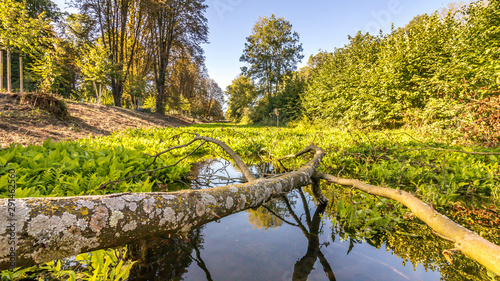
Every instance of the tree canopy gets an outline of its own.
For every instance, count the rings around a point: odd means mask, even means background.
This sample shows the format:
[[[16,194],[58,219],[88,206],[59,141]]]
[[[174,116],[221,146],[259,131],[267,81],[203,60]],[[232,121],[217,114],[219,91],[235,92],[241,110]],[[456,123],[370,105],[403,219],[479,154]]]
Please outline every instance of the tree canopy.
[[[0,46],[7,48],[13,47],[29,53],[35,52],[44,38],[39,35],[45,31],[45,30],[49,28],[49,21],[46,20],[42,14],[35,18],[31,17],[28,10],[24,4],[13,0],[5,0],[0,2]]]
[[[239,61],[249,63],[249,67],[243,67],[241,72],[256,80],[261,92],[270,95],[277,93],[280,89],[285,77],[297,68],[297,65],[303,57],[302,53],[303,49],[301,43],[299,43],[299,33],[292,31],[292,24],[288,21],[281,17],[277,18],[274,14],[269,17],[261,17],[255,24],[252,30],[252,34],[246,39],[245,47],[242,55]]]
[[[171,56],[174,51],[182,52],[186,51],[194,57],[204,54],[199,44],[208,42],[208,32],[207,21],[203,14],[207,7],[203,2],[205,0],[190,0],[182,1],[173,0],[169,1],[152,1],[148,8],[148,28],[149,32],[148,49],[148,53],[151,55],[157,93],[156,98],[156,112],[163,112],[164,105],[166,94],[165,90],[168,73],[168,67],[172,60]]]
[[[226,94],[229,95],[229,106],[228,111],[225,115],[229,118],[233,118],[239,121],[243,116],[245,112],[249,110],[253,104],[256,97],[256,92],[255,85],[251,79],[247,76],[242,75],[232,81],[232,84],[228,86],[226,90]]]
[[[135,108],[143,107],[162,113],[167,110],[176,110],[185,114],[208,117],[223,118],[223,104],[222,89],[208,76],[204,63],[202,44],[208,43],[208,26],[204,14],[207,7],[204,0],[181,1],[131,0],[122,1],[102,0],[72,0],[71,5],[80,11],[75,14],[60,13],[56,5],[51,0],[1,1],[0,22],[0,49],[8,51],[0,55],[7,58],[9,81],[14,80],[14,91],[21,81],[19,63],[10,61],[10,51],[24,53],[24,89],[51,92],[68,98]]]

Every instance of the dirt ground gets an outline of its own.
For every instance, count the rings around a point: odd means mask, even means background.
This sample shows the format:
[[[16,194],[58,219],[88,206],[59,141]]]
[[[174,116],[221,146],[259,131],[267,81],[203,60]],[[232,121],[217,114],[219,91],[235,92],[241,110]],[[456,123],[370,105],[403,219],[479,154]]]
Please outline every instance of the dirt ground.
[[[66,139],[74,140],[91,136],[100,136],[107,135],[112,132],[130,128],[149,127],[176,127],[189,125],[193,123],[183,117],[165,116],[110,106],[106,106],[89,103],[71,101],[65,100],[70,116],[67,120],[60,119],[42,109],[27,102],[22,103],[19,94],[0,93],[0,147],[4,148],[13,143],[18,143],[25,145],[43,143],[46,139],[51,138],[55,141]]]

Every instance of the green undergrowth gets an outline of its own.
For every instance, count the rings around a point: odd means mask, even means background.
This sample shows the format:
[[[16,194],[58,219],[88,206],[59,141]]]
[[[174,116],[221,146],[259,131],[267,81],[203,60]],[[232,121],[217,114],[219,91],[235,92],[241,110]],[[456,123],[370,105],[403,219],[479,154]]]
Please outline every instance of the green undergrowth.
[[[411,130],[400,130],[365,132],[349,132],[331,129],[303,129],[243,126],[235,127],[225,124],[213,124],[179,128],[134,129],[115,133],[107,137],[82,139],[78,141],[56,142],[46,141],[42,146],[26,146],[14,145],[0,152],[0,180],[1,196],[7,197],[9,170],[15,170],[17,184],[16,197],[65,196],[122,192],[148,192],[185,178],[192,164],[209,157],[229,158],[214,144],[204,145],[186,159],[173,167],[140,176],[100,189],[101,185],[108,182],[123,179],[142,172],[155,160],[152,156],[169,148],[188,143],[197,134],[223,140],[250,164],[272,161],[276,158],[294,153],[313,143],[327,151],[320,170],[330,174],[347,178],[356,178],[372,184],[407,190],[414,193],[425,201],[438,205],[445,205],[458,199],[470,199],[487,198],[496,201],[500,198],[499,182],[500,166],[500,155],[477,155],[429,149],[429,147],[465,151],[500,151],[476,147],[453,146],[437,141],[434,135],[413,134]],[[149,170],[173,164],[194,150],[201,142],[197,142],[187,147],[174,150],[164,154],[149,166]],[[307,157],[281,161],[288,170],[297,168],[307,161]]]
[[[205,145],[193,152],[201,142],[194,143],[187,147],[176,149],[164,154],[154,161],[152,156],[169,148],[185,144],[192,140],[195,134],[219,139],[227,144],[249,164],[269,162],[280,172],[296,169],[311,159],[312,155],[284,160],[279,163],[274,159],[298,152],[310,144],[314,144],[324,149],[326,154],[320,167],[322,172],[346,178],[355,178],[371,184],[406,190],[450,216],[467,222],[479,218],[446,211],[459,202],[464,205],[489,206],[497,211],[500,197],[500,157],[496,155],[475,155],[430,149],[431,147],[451,150],[500,152],[496,149],[449,144],[454,142],[452,138],[441,133],[424,134],[409,130],[372,131],[368,132],[303,127],[285,128],[246,126],[235,126],[227,124],[211,124],[179,128],[136,129],[118,132],[105,137],[83,139],[76,141],[52,142],[48,140],[41,146],[24,146],[14,144],[0,152],[0,196],[4,198],[10,195],[7,189],[9,176],[13,170],[16,176],[16,197],[44,197],[107,194],[121,192],[143,192],[175,190],[179,182],[186,182],[192,164],[208,158],[229,158],[220,148],[213,144]],[[376,242],[380,235],[386,235],[395,229],[404,234],[409,232],[399,228],[408,218],[408,211],[399,204],[355,191],[323,183],[322,188],[330,203],[326,215],[337,227],[333,230],[345,240],[355,244],[366,240],[379,246],[395,238],[389,238]],[[65,271],[59,268],[57,262],[19,271],[17,276],[3,276],[11,281],[42,273],[50,276],[63,275],[69,278],[78,272]],[[469,227],[479,233],[493,233],[491,237],[486,234],[487,238],[496,243],[495,237],[499,232],[493,232],[474,222]],[[172,167],[134,177],[141,172],[173,164],[192,152],[191,156]],[[125,181],[100,188],[104,183],[123,179],[133,177]],[[89,278],[99,270],[90,268],[86,272]],[[107,264],[110,273],[118,264]]]

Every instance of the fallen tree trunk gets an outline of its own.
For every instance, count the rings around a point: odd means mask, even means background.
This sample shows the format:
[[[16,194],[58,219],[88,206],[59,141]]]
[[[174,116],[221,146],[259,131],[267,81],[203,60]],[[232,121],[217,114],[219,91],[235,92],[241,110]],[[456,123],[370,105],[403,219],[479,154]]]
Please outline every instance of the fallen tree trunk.
[[[16,266],[30,266],[95,250],[125,245],[130,242],[170,233],[186,232],[207,223],[253,207],[257,207],[275,197],[283,195],[295,188],[312,184],[311,178],[319,165],[324,154],[321,149],[311,146],[303,151],[315,151],[315,157],[299,170],[271,179],[254,180],[253,174],[248,183],[198,190],[189,190],[169,193],[120,194],[97,196],[42,198],[4,199],[0,200],[0,213],[2,217],[0,221],[0,269],[7,269],[12,267],[14,261]],[[2,216],[12,211],[13,215],[10,221]],[[16,244],[8,243],[15,238]],[[209,138],[199,138],[205,141]]]
[[[431,227],[440,235],[454,241],[456,248],[471,258],[477,261],[493,272],[500,275],[500,247],[455,223],[407,192],[369,185],[356,180],[343,179],[320,173],[317,170],[325,153],[313,144],[297,154],[287,156],[281,159],[296,157],[311,152],[315,153],[314,158],[297,171],[287,173],[275,178],[257,180],[237,154],[221,141],[204,137],[196,136],[195,140],[214,143],[220,146],[233,158],[244,174],[249,183],[198,190],[189,190],[169,193],[119,194],[100,196],[45,198],[0,199],[0,214],[7,217],[0,219],[0,269],[7,269],[13,266],[29,266],[90,251],[124,245],[129,242],[172,233],[187,232],[204,224],[247,209],[259,206],[274,197],[280,196],[296,188],[312,184],[313,194],[319,202],[326,203],[326,198],[322,195],[319,185],[319,178],[342,185],[350,186],[374,195],[393,199],[405,205],[419,218]]]
[[[349,186],[370,194],[394,200],[404,205],[411,210],[414,215],[425,223],[435,231],[440,236],[454,243],[455,249],[460,251],[465,255],[475,260],[496,274],[500,275],[500,246],[494,244],[471,231],[454,222],[450,219],[436,211],[433,207],[426,204],[411,194],[405,191],[375,186],[364,183],[358,180],[346,179],[336,177],[322,173],[318,173],[314,176],[344,186]]]

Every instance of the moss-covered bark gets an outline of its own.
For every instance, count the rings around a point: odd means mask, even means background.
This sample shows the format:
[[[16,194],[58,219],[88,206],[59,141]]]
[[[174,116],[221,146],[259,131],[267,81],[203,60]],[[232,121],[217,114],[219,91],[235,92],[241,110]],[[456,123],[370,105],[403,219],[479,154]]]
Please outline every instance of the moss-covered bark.
[[[45,198],[24,198],[11,201],[14,207],[15,231],[16,242],[15,249],[17,266],[28,266],[70,256],[89,251],[123,245],[135,240],[178,232],[185,232],[209,222],[249,208],[256,207],[276,196],[281,196],[294,188],[312,184],[311,178],[322,159],[323,152],[318,148],[315,157],[309,163],[297,171],[272,179],[253,180],[248,183],[201,190],[191,190],[169,193],[119,194],[100,196]],[[11,222],[5,218],[0,219],[0,269],[10,268],[10,255],[13,245],[9,245],[9,239],[13,233],[7,228]],[[9,210],[9,199],[1,199],[0,204],[0,214],[7,214]]]

